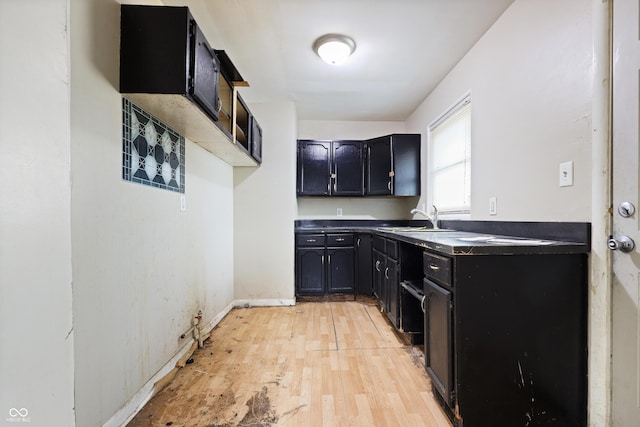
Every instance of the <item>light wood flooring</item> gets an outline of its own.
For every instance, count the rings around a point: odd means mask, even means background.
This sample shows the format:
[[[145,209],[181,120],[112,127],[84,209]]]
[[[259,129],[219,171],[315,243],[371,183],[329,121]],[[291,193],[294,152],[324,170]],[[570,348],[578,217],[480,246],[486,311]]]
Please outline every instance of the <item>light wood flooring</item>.
[[[375,305],[365,301],[343,301],[339,302],[304,302],[291,307],[261,307],[234,309],[214,329],[202,348],[193,353],[194,362],[179,370],[173,381],[147,403],[130,423],[128,427],[165,426],[402,426],[452,427],[433,396],[429,380],[424,369],[422,352],[416,347],[407,346],[398,337]]]

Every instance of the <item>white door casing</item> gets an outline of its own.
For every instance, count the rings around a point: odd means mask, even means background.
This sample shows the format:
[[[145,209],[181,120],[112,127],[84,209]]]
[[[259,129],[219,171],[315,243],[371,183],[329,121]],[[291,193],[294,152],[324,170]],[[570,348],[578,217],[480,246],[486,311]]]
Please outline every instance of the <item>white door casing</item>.
[[[609,243],[610,248],[619,247],[612,252],[612,325],[611,426],[637,426],[640,421],[640,318],[638,309],[640,298],[640,253],[637,246],[626,253],[621,245],[625,237],[640,243],[638,203],[639,198],[639,171],[638,167],[640,130],[640,0],[614,0],[613,5],[613,34],[612,125],[613,175],[612,182],[613,210],[612,239]],[[629,215],[619,208],[626,201],[636,207],[636,211]]]

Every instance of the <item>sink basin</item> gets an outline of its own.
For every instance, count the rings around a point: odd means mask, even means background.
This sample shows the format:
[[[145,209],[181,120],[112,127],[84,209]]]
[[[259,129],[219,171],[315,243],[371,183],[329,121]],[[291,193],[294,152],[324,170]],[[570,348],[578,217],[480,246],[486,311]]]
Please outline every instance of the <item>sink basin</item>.
[[[545,245],[552,244],[552,241],[534,239],[518,238],[508,238],[489,236],[475,236],[473,237],[463,238],[459,238],[459,240],[471,242],[480,242],[492,244],[513,245]]]
[[[382,227],[376,228],[381,231],[394,232],[440,232],[453,231],[448,229],[436,229],[424,227],[414,227],[409,226],[405,227]]]

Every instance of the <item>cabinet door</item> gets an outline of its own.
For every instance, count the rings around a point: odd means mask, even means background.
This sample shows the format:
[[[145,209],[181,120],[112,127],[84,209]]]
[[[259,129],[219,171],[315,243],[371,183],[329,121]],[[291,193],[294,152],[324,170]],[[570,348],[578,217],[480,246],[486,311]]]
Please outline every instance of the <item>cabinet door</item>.
[[[385,264],[385,258],[384,254],[377,250],[373,250],[373,267],[372,271],[373,281],[373,292],[380,302],[383,307],[383,295],[382,291],[383,287]]]
[[[296,254],[296,294],[300,295],[317,294],[323,294],[325,291],[325,252],[324,248],[315,248],[311,249],[297,249]]]
[[[332,144],[332,162],[333,172],[332,195],[348,195],[359,196],[363,195],[364,189],[364,171],[362,144],[360,141],[334,141]]]
[[[425,367],[434,387],[448,405],[452,405],[453,372],[452,309],[452,293],[428,279],[424,279],[424,293],[426,297],[425,328]]]
[[[328,248],[326,252],[327,258],[327,289],[328,293],[353,293],[355,285],[355,276],[354,272],[355,252],[353,247],[346,247],[342,248]]]
[[[357,270],[356,274],[357,286],[357,293],[364,295],[372,295],[373,291],[372,260],[372,243],[371,235],[367,234],[358,234],[356,241]]]
[[[387,257],[386,261],[385,276],[385,282],[386,292],[384,292],[385,298],[387,315],[389,319],[396,328],[399,328],[399,274],[398,261]]]
[[[389,137],[385,137],[367,141],[366,184],[366,194],[371,195],[391,195],[393,187],[392,176],[392,168],[391,141]]]
[[[330,185],[330,164],[331,154],[330,149],[331,143],[327,141],[313,141],[307,140],[298,142],[297,186],[297,194],[302,196],[323,195],[329,195]]]
[[[251,128],[250,132],[251,146],[251,155],[258,163],[262,163],[262,129],[253,115],[251,115]]]
[[[216,121],[218,118],[218,112],[220,104],[219,91],[219,79],[220,65],[217,57],[214,51],[207,42],[199,27],[192,21],[192,30],[194,34],[191,40],[192,44],[191,56],[192,64],[189,71],[191,84],[189,88],[189,92],[204,111]]]

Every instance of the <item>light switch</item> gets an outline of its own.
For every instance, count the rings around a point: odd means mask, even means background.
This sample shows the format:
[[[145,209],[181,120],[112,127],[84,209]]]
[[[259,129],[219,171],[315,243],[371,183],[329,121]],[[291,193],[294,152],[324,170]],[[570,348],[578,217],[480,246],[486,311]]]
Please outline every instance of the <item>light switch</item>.
[[[492,215],[497,215],[497,198],[495,197],[490,197],[489,200],[489,214]]]
[[[568,161],[570,162],[565,162],[560,164],[559,171],[559,186],[562,187],[573,186],[573,161]]]
[[[183,193],[180,197],[180,209],[182,212],[186,211],[186,197]]]

